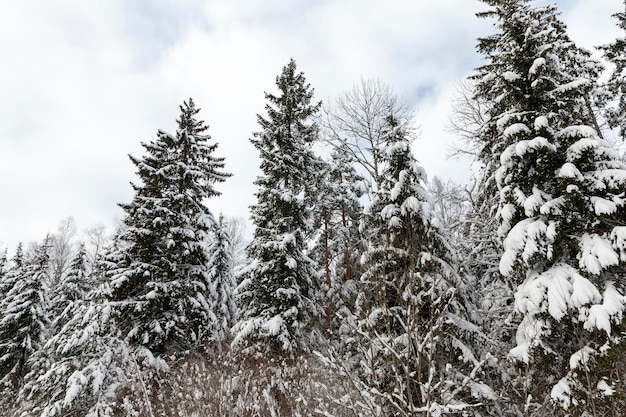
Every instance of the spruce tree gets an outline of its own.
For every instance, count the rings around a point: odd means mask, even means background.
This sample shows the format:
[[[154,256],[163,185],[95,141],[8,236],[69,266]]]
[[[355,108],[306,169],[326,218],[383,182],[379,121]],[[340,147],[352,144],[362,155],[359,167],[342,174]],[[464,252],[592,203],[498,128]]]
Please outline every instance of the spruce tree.
[[[4,299],[8,291],[8,284],[5,280],[8,268],[7,249],[5,249],[0,256],[0,299]],[[2,312],[0,310],[0,321],[2,317]]]
[[[235,301],[234,292],[236,285],[233,267],[232,247],[227,227],[222,214],[213,227],[213,242],[210,248],[209,271],[209,280],[211,283],[211,298],[212,303],[211,308],[215,316],[215,326],[212,331],[213,337],[216,342],[222,342],[230,340],[230,330],[236,322],[237,316],[237,307]]]
[[[360,262],[363,246],[358,229],[362,209],[359,199],[365,192],[366,187],[364,178],[357,174],[352,161],[345,149],[337,147],[332,150],[330,159],[318,175],[318,195],[314,213],[317,232],[316,247],[313,255],[325,278],[327,291],[326,312],[326,331],[335,332],[341,327],[343,320],[338,313],[345,309],[353,310],[357,291],[356,284],[360,275]],[[337,341],[335,336],[331,342]]]
[[[624,33],[622,37],[616,39],[614,42],[600,47],[603,52],[606,59],[615,66],[607,83],[610,96],[614,101],[614,105],[607,106],[605,113],[608,122],[611,127],[619,129],[619,133],[622,138],[626,140],[626,87],[623,80],[626,75],[626,33]],[[626,13],[621,12],[613,15],[618,21],[618,27],[626,32]],[[626,7],[626,0],[623,5]]]
[[[434,223],[428,193],[425,186],[426,174],[413,155],[411,149],[411,132],[399,124],[393,115],[388,115],[385,133],[385,144],[381,149],[382,173],[380,187],[367,211],[363,227],[369,229],[372,238],[364,257],[366,269],[361,278],[361,290],[356,311],[360,318],[356,337],[361,338],[361,377],[373,397],[377,397],[385,413],[403,415],[422,413],[433,415],[453,413],[474,407],[472,392],[485,402],[494,398],[493,391],[480,383],[475,378],[482,364],[481,359],[474,356],[462,340],[462,333],[469,328],[459,293],[463,291],[462,283],[454,268],[454,258],[450,248]]]
[[[260,153],[262,174],[256,179],[258,203],[252,207],[252,219],[256,227],[253,239],[247,249],[249,262],[242,271],[243,280],[237,289],[240,317],[233,329],[234,336],[233,347],[239,352],[251,358],[259,358],[263,355],[291,358],[311,348],[311,337],[319,316],[317,296],[320,287],[315,266],[307,254],[307,243],[305,239],[312,229],[311,210],[308,205],[311,179],[316,175],[315,168],[318,160],[310,150],[319,130],[313,119],[321,105],[312,103],[313,90],[306,81],[303,73],[297,72],[295,60],[291,60],[276,79],[279,95],[265,93],[267,117],[258,116],[258,122],[262,130],[256,133],[251,141]]]
[[[224,158],[213,156],[218,143],[209,143],[208,127],[195,116],[200,112],[191,98],[182,104],[176,136],[159,130],[155,141],[142,144],[147,154],[141,158],[130,157],[142,182],[133,186],[135,193],[132,203],[120,205],[125,210],[124,227],[119,237],[118,251],[110,257],[118,263],[110,272],[112,299],[115,304],[123,334],[134,344],[144,346],[158,353],[168,352],[175,354],[205,343],[210,336],[206,330],[212,328],[215,317],[211,309],[208,247],[210,234],[215,220],[204,200],[219,195],[214,185],[225,180],[230,175],[223,172]]]
[[[76,301],[85,300],[89,292],[93,288],[93,284],[87,270],[87,256],[84,243],[80,243],[78,251],[70,263],[67,273],[63,275],[54,292],[51,296],[50,304],[52,313],[54,318],[58,319],[69,304]]]
[[[515,307],[521,319],[511,357],[523,365],[526,380],[522,386],[524,407],[529,415],[547,415],[550,396],[559,407],[592,410],[595,415],[606,391],[599,388],[623,386],[623,373],[611,374],[610,358],[620,349],[624,304],[624,244],[626,168],[602,138],[593,110],[593,99],[601,66],[569,39],[564,24],[559,20],[554,6],[531,8],[526,1],[485,0],[493,8],[487,14],[497,18],[498,34],[480,40],[479,50],[487,55],[490,62],[479,69],[479,94],[491,101],[482,157],[488,170],[494,172],[500,196],[498,217],[505,250],[500,262],[500,272],[516,286]]]
[[[10,383],[16,388],[23,382],[23,378],[29,371],[29,359],[45,342],[46,333],[49,323],[47,293],[46,283],[49,278],[49,259],[47,243],[47,238],[43,243],[36,246],[32,258],[28,260],[23,259],[21,244],[14,259],[14,267],[8,271],[6,282],[8,289],[6,296],[0,303],[0,310],[2,314],[0,321],[0,383]]]

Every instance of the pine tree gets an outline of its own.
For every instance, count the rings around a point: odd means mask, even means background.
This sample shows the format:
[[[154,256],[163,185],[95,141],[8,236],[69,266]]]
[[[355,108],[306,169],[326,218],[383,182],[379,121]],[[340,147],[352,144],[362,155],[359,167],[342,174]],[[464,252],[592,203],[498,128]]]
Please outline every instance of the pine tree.
[[[611,98],[616,101],[614,106],[607,106],[605,113],[610,126],[619,129],[619,133],[622,138],[626,138],[626,87],[623,80],[626,75],[626,32],[622,38],[618,38],[612,43],[599,47],[604,53],[604,57],[615,66],[607,85]],[[621,12],[613,15],[618,21],[618,27],[624,31],[626,31],[626,12]],[[626,8],[626,0],[624,4]]]
[[[119,252],[112,255],[112,259],[117,259],[117,266],[110,271],[112,296],[117,310],[122,331],[133,344],[143,345],[157,353],[177,353],[204,343],[209,336],[205,330],[212,327],[215,318],[211,308],[208,262],[209,258],[208,249],[210,233],[215,220],[203,200],[219,195],[213,184],[224,181],[230,174],[223,173],[224,159],[213,155],[218,144],[209,144],[210,136],[206,134],[208,127],[195,117],[199,111],[191,98],[180,107],[181,112],[175,137],[160,130],[155,141],[143,144],[147,154],[142,158],[130,157],[143,184],[133,186],[136,195],[131,203],[120,205],[126,213],[124,228],[119,237]]]
[[[213,243],[210,249],[211,255],[209,261],[209,280],[211,283],[211,299],[212,303],[211,308],[216,318],[215,322],[215,326],[212,332],[214,340],[218,342],[228,341],[230,337],[230,330],[236,322],[237,316],[237,308],[234,296],[234,290],[236,285],[233,268],[232,249],[227,227],[222,214],[214,226],[214,236]]]
[[[0,383],[11,383],[14,387],[18,387],[29,370],[29,358],[44,344],[49,321],[46,283],[49,277],[49,259],[47,243],[47,239],[41,244],[36,246],[31,260],[23,260],[21,244],[18,248],[14,261],[14,266],[7,274],[6,282],[8,289],[6,296],[0,303],[1,318],[0,323]]]
[[[260,152],[262,173],[255,182],[259,189],[256,194],[258,201],[252,208],[252,219],[256,227],[253,239],[247,250],[249,262],[242,272],[243,280],[237,289],[240,312],[239,322],[233,328],[234,335],[233,346],[237,351],[252,358],[259,358],[263,355],[291,358],[310,349],[311,338],[319,313],[317,298],[320,285],[315,267],[307,254],[306,236],[310,233],[312,226],[310,209],[307,204],[310,196],[310,181],[315,175],[316,158],[310,149],[317,136],[317,126],[312,119],[319,110],[319,104],[312,104],[313,90],[306,82],[303,72],[297,73],[295,61],[291,60],[276,79],[279,95],[265,93],[267,117],[258,116],[258,122],[262,129],[250,140]]]
[[[602,139],[593,110],[593,96],[601,66],[569,39],[564,25],[558,18],[554,6],[531,8],[523,1],[484,1],[494,8],[487,14],[498,17],[499,34],[480,40],[479,49],[488,56],[490,63],[480,68],[479,92],[492,101],[482,157],[488,170],[494,173],[500,191],[499,232],[504,239],[504,253],[500,262],[500,272],[518,287],[515,296],[515,307],[522,318],[511,357],[521,363],[527,379],[523,387],[526,412],[530,415],[546,415],[550,396],[560,406],[592,410],[596,416],[602,395],[600,386],[616,387],[623,383],[623,372],[611,375],[605,359],[614,355],[621,342],[620,333],[623,329],[624,224],[626,207],[622,192],[626,187],[626,167]]]

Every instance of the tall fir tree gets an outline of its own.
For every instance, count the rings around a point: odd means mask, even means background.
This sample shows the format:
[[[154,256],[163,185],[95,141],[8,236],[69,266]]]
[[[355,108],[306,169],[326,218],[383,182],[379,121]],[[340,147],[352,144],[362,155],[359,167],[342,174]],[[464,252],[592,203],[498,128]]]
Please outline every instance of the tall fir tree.
[[[595,416],[607,391],[599,388],[623,386],[623,373],[611,374],[610,359],[622,344],[624,297],[624,244],[626,168],[602,138],[593,109],[601,66],[569,39],[564,25],[559,19],[554,5],[532,8],[523,0],[484,0],[493,8],[485,14],[497,18],[498,34],[480,40],[479,49],[490,61],[478,70],[478,93],[491,102],[487,124],[481,133],[484,139],[482,158],[488,171],[493,173],[499,189],[499,234],[504,238],[504,253],[500,261],[500,272],[516,286],[515,307],[521,318],[511,356],[522,365],[525,381],[521,387],[526,415],[546,415],[559,409],[550,407],[550,401],[575,413],[592,410]]]
[[[202,344],[211,337],[206,330],[212,328],[215,317],[211,308],[209,266],[209,237],[215,220],[204,200],[219,195],[214,185],[225,180],[230,174],[223,172],[224,158],[214,156],[218,143],[211,144],[206,125],[195,117],[200,112],[191,98],[180,106],[181,111],[175,136],[159,130],[156,141],[142,144],[147,153],[143,158],[130,157],[142,182],[133,186],[135,193],[132,203],[120,205],[125,210],[124,227],[119,237],[118,252],[111,255],[111,260],[117,260],[117,265],[110,272],[112,300],[119,315],[119,322],[123,333],[134,344],[142,345],[158,353],[177,353]]]
[[[315,168],[318,162],[311,149],[319,131],[314,119],[321,105],[312,103],[313,89],[307,84],[303,73],[298,72],[293,58],[276,79],[279,95],[265,93],[267,117],[257,116],[262,130],[256,133],[251,141],[260,152],[262,173],[255,182],[258,187],[257,204],[251,207],[253,221],[256,227],[253,239],[247,249],[249,262],[242,272],[243,279],[237,290],[240,313],[239,321],[233,328],[234,337],[233,346],[237,351],[251,358],[259,358],[263,355],[290,358],[310,350],[312,333],[317,325],[319,315],[318,293],[320,286],[315,266],[308,255],[306,238],[313,226],[309,203],[312,178],[316,175]]]

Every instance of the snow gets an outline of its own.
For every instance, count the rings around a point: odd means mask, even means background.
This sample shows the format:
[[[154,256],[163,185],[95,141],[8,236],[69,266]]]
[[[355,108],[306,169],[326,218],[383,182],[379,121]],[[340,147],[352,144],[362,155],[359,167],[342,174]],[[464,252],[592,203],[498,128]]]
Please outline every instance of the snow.
[[[579,264],[580,268],[596,275],[600,274],[607,267],[619,264],[619,257],[608,240],[596,234],[591,235],[586,233],[581,237],[580,244],[580,255]]]
[[[596,304],[590,307],[588,313],[587,319],[584,324],[584,328],[589,331],[593,331],[596,329],[605,331],[609,336],[611,331],[610,316],[608,312],[604,306]]]
[[[408,148],[408,144],[404,141],[397,141],[399,142],[392,143],[386,146],[386,147],[385,151],[387,156],[390,157],[398,153],[404,153],[406,152]]]
[[[560,404],[563,408],[567,409],[571,402],[571,390],[567,381],[564,377],[551,389],[551,398],[556,402]]]
[[[612,214],[616,212],[618,207],[616,203],[605,199],[600,197],[591,197],[591,203],[593,204],[595,213],[597,216],[608,214]]]
[[[588,346],[584,346],[584,347],[576,352],[570,356],[569,365],[570,363],[570,370],[574,370],[578,369],[580,365],[586,366],[590,360],[597,352],[593,349]]]
[[[280,250],[285,251],[289,246],[293,246],[296,242],[296,238],[294,234],[292,233],[284,233],[282,237],[281,241],[279,245]]]
[[[597,178],[612,188],[623,189],[626,187],[626,169],[603,169],[605,170],[597,171],[594,173]]]
[[[573,81],[566,84],[560,86],[555,89],[554,91],[559,93],[566,92],[572,90],[579,89],[579,88],[590,84],[589,80],[583,78],[579,78],[579,79]]]
[[[543,66],[544,66],[546,62],[545,58],[541,57],[535,59],[528,72],[533,75],[536,74],[537,70]]]
[[[549,126],[549,123],[547,117],[543,116],[540,116],[535,119],[534,126],[535,130],[538,131]]]
[[[597,389],[602,392],[603,396],[610,396],[614,394],[615,390],[607,383],[605,379],[601,379],[598,383],[597,385]]]
[[[506,128],[503,133],[503,136],[506,138],[526,133],[531,133],[530,129],[524,124],[522,123],[514,123]]]
[[[525,363],[529,363],[530,359],[530,353],[529,355],[530,346],[530,342],[526,341],[522,341],[524,342],[519,343],[513,348],[510,350],[509,355],[514,360]]]
[[[513,270],[514,263],[517,259],[518,252],[525,246],[526,238],[526,226],[535,220],[531,219],[524,219],[516,224],[509,232],[504,242],[505,251],[501,259],[499,266],[500,272],[505,276],[509,275]]]
[[[406,215],[410,213],[417,213],[419,212],[421,208],[421,203],[416,197],[412,196],[407,197],[400,207],[401,214]]]
[[[570,145],[566,152],[567,157],[567,161],[572,162],[579,160],[584,152],[590,149],[594,149],[598,147],[598,143],[597,140],[586,137],[579,130],[572,126],[569,131],[565,129],[560,133],[568,136],[577,136],[575,137],[583,136],[583,138]],[[587,126],[583,126],[583,128],[588,128]]]
[[[605,290],[603,294],[603,300],[602,304],[597,304],[593,305],[589,308],[588,315],[584,324],[585,329],[592,331],[596,329],[603,330],[609,335],[611,331],[611,319],[616,318],[617,321],[622,321],[623,313],[626,308],[626,297],[625,297],[617,291],[612,282],[607,282]]]
[[[626,297],[617,290],[612,282],[607,282],[605,290],[603,294],[603,304],[607,310],[611,315],[621,315],[626,307]]]
[[[617,226],[613,228],[610,236],[613,247],[619,252],[621,262],[626,262],[626,226]]]
[[[571,299],[571,295],[573,288],[567,277],[562,274],[557,273],[551,279],[546,282],[547,289],[548,311],[550,315],[559,321],[567,314],[569,301]]]
[[[556,175],[557,177],[566,178],[574,178],[582,181],[582,175],[576,166],[570,162],[566,162],[561,168],[557,170]]]
[[[515,225],[509,232],[503,243],[505,251],[500,262],[500,272],[506,276],[512,272],[514,264],[520,253],[523,261],[527,263],[538,253],[543,253],[549,260],[552,256],[552,244],[556,236],[556,223],[552,221],[546,221],[541,218],[528,218],[522,220]]]
[[[502,74],[503,79],[504,79],[508,82],[512,82],[517,80],[521,78],[520,75],[514,72],[510,71],[507,71]]]
[[[574,184],[568,184],[566,188],[566,192],[569,194],[577,192],[580,190],[578,186]]]
[[[573,307],[579,309],[590,304],[599,302],[601,299],[600,293],[595,285],[587,279],[574,271],[571,276],[572,280],[572,286],[573,290],[570,299]]]
[[[510,229],[510,223],[517,210],[517,206],[513,204],[505,204],[500,210],[499,215],[501,219],[502,223],[502,229],[506,230]]]
[[[538,209],[544,203],[544,199],[542,193],[534,186],[532,195],[528,197],[524,203],[524,209],[526,216],[533,216]]]
[[[295,259],[291,257],[287,257],[285,264],[289,269],[294,270],[297,268],[297,263]]]
[[[87,382],[87,378],[83,373],[79,371],[75,371],[68,379],[67,383],[66,394],[63,403],[64,406],[69,406],[83,389]]]
[[[562,215],[562,208],[566,202],[564,197],[562,196],[548,201],[540,208],[540,214],[545,215]]]
[[[382,219],[386,220],[391,218],[395,216],[398,212],[397,207],[395,204],[388,204],[388,205],[381,209],[380,214],[382,218]]]

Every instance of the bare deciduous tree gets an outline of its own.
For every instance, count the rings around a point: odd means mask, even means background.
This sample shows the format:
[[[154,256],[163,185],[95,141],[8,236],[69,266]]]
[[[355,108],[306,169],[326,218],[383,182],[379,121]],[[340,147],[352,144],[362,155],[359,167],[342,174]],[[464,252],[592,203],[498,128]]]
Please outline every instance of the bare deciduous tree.
[[[69,267],[75,248],[75,239],[77,231],[77,227],[74,218],[70,216],[60,222],[56,233],[52,235],[50,242],[50,260],[52,271],[51,278],[54,283],[58,282]]]
[[[84,230],[85,246],[86,244],[88,262],[90,271],[94,269],[103,255],[103,252],[110,239],[105,226],[101,224],[97,224]]]
[[[456,92],[452,99],[452,112],[445,127],[448,132],[459,136],[459,143],[455,145],[450,149],[449,156],[458,156],[467,155],[477,159],[482,145],[478,138],[480,130],[486,122],[487,112],[487,105],[486,100],[482,97],[475,95],[474,82],[468,78],[458,83]]]
[[[233,265],[236,267],[243,264],[246,259],[245,248],[247,244],[246,237],[246,225],[245,218],[234,216],[232,217],[226,217],[225,220],[226,232],[229,237],[233,260]]]
[[[321,124],[323,141],[332,147],[344,149],[351,157],[369,176],[374,190],[379,188],[382,169],[380,153],[385,140],[385,136],[388,125],[386,119],[391,113],[398,121],[399,127],[410,134],[415,135],[417,130],[413,124],[413,114],[404,101],[395,96],[391,88],[379,79],[361,79],[352,89],[338,96],[333,105],[324,107]]]

